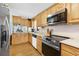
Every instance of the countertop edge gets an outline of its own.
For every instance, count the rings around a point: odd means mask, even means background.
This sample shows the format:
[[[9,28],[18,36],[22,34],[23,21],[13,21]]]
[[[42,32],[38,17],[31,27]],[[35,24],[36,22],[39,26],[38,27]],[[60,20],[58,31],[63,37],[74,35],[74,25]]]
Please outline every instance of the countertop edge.
[[[71,46],[75,48],[79,48],[79,43],[76,44],[78,45],[74,44],[74,42],[71,42],[70,44],[69,40],[71,41],[75,41],[76,43],[75,39],[68,39],[66,40],[60,41],[60,43],[65,44]],[[71,43],[72,43],[72,44],[71,45]]]

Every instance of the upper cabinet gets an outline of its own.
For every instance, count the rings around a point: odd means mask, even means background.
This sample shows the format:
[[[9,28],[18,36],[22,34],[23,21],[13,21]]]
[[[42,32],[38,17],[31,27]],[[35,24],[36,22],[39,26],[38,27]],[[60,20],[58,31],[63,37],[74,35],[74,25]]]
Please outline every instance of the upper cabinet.
[[[71,10],[72,22],[79,22],[79,3],[72,3],[71,6]]]
[[[41,15],[40,13],[38,16],[37,15],[35,19],[38,27],[41,26],[42,23],[41,20],[42,22]]]
[[[44,11],[41,15],[42,19],[41,18],[42,23],[42,26],[46,26],[47,24],[47,23],[48,11]]]
[[[79,3],[68,3],[64,6],[67,8],[67,19],[68,23],[79,23]]]
[[[65,8],[65,4],[61,3],[57,3],[59,4],[56,4],[52,6],[48,9],[50,9],[50,14],[56,13],[56,12]]]
[[[22,23],[21,24],[25,26],[28,26],[29,25],[28,20],[29,19],[22,19]]]
[[[22,24],[20,25],[31,27],[32,23],[31,25],[31,20],[26,19],[19,16],[13,16],[13,22],[14,26],[16,24]]]
[[[28,27],[32,27],[32,19],[31,19],[29,20],[28,21]]]
[[[37,26],[40,26],[38,27],[43,26],[47,26],[47,19],[48,15],[52,14],[64,8],[65,8],[65,4],[54,4],[56,5],[52,6],[39,14],[35,17],[34,17],[37,22]]]
[[[47,15],[48,17],[47,11],[43,11],[45,12],[41,13],[35,17],[36,23],[37,28],[38,27],[47,25]]]
[[[17,16],[13,16],[13,24],[20,24],[21,18],[22,17]]]

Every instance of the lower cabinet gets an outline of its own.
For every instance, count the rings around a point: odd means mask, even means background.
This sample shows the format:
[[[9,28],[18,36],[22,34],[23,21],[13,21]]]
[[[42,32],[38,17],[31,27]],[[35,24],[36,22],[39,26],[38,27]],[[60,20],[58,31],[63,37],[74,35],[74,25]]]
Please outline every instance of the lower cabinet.
[[[62,50],[61,53],[62,56],[74,56],[74,55],[64,50]]]
[[[76,48],[65,44],[61,43],[61,56],[79,56],[79,48]]]
[[[24,43],[28,42],[28,33],[13,33],[12,35],[12,39],[11,42],[12,40],[12,45]]]
[[[41,36],[37,36],[37,49],[42,55],[42,37]]]
[[[30,33],[28,33],[28,40],[31,45],[32,43],[32,34]]]

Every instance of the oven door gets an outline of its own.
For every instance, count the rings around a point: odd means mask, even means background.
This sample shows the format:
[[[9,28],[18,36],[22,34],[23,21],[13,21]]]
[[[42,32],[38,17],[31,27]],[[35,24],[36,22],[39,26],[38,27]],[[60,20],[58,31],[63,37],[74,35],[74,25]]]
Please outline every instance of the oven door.
[[[44,43],[42,43],[42,51],[43,55],[48,56],[59,56],[60,54],[60,52],[54,48]]]

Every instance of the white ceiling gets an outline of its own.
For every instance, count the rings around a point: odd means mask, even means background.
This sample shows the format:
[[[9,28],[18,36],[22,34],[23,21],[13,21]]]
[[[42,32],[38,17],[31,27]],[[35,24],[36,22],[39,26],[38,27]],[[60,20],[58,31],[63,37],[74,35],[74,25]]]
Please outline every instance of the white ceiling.
[[[15,15],[25,16],[27,18],[31,18],[35,16],[36,15],[50,6],[54,4],[55,3],[9,3],[8,5],[11,9],[12,14]]]

